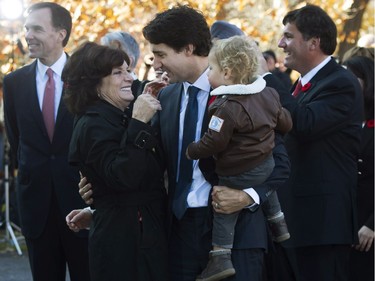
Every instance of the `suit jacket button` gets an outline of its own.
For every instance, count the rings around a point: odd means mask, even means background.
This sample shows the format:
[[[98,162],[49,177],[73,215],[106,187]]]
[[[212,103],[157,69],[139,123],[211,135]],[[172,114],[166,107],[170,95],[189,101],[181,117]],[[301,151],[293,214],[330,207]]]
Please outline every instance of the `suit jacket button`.
[[[55,155],[51,155],[50,159],[53,160],[57,159],[56,158]]]

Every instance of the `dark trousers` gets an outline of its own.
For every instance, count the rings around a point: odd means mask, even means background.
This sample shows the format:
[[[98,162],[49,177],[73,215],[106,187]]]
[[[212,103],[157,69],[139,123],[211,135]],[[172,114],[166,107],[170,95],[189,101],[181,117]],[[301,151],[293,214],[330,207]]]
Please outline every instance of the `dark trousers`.
[[[172,232],[169,241],[169,261],[170,281],[195,281],[197,277],[207,265],[208,261],[208,255],[211,248],[211,231],[207,231],[207,208],[188,208],[185,214],[181,220],[174,219],[172,226]],[[236,270],[236,275],[224,280],[228,281],[248,281],[249,277],[253,281],[262,281],[262,273],[264,253],[264,249],[232,249],[232,259],[234,267]]]
[[[34,281],[65,281],[66,275],[66,264],[68,265],[71,281],[89,281],[88,252],[88,242],[87,238],[77,237],[66,225],[65,220],[58,209],[57,200],[53,194],[49,214],[44,231],[41,236],[35,239],[26,239],[28,250],[29,260]]]
[[[348,274],[350,245],[324,245],[320,246],[301,247],[291,248],[284,248],[280,246],[277,246],[277,252],[270,255],[276,255],[276,257],[271,258],[273,262],[266,271],[270,270],[273,273],[268,273],[268,281],[348,281]]]
[[[264,254],[264,249],[232,249],[232,256],[231,254],[233,265],[236,271],[235,275],[230,277],[222,280],[229,281],[263,281],[263,271],[262,273]]]
[[[349,271],[350,269],[349,280],[351,281],[355,281],[359,280],[364,281],[374,281],[374,243],[368,252],[361,252],[357,250],[353,247],[350,253],[350,260]]]
[[[195,281],[197,277],[206,266],[208,261],[208,255],[211,248],[211,231],[207,231],[208,228],[206,224],[207,222],[207,207],[202,208],[188,208],[181,220],[173,219],[172,230],[169,240],[169,261],[170,281]]]
[[[273,243],[273,247],[271,246],[269,250],[265,255],[264,272],[264,281],[295,281],[296,279],[289,259],[286,254],[285,249],[278,243],[269,242]]]

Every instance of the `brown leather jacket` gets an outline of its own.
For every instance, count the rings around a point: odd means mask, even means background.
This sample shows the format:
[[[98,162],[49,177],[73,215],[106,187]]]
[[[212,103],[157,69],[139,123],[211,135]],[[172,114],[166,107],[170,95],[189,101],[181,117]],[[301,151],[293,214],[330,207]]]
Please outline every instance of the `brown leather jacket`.
[[[265,83],[262,78],[258,78],[258,80],[252,84],[248,85],[239,85],[221,86],[214,90],[210,95],[217,95],[216,100],[209,106],[209,114],[211,118],[208,131],[203,136],[200,141],[190,144],[187,149],[189,157],[193,159],[205,158],[210,156],[214,156],[216,163],[216,171],[218,175],[225,176],[231,176],[239,174],[252,169],[258,165],[272,154],[272,149],[274,146],[274,129],[284,134],[291,130],[292,126],[292,120],[289,111],[283,108],[280,102],[278,93],[273,88],[265,87]],[[256,87],[248,87],[253,85],[254,83],[258,83]]]

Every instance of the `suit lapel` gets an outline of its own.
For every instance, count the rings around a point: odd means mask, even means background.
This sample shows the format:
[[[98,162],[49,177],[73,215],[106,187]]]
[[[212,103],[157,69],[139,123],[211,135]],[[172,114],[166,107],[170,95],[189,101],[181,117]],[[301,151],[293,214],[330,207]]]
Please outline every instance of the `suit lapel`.
[[[177,83],[173,84],[167,88],[163,89],[164,93],[160,97],[161,105],[163,109],[161,113],[160,123],[168,124],[168,126],[162,126],[166,131],[162,133],[162,135],[168,136],[162,139],[163,143],[167,150],[167,151],[171,151],[170,156],[170,163],[173,163],[175,174],[176,174],[178,155],[179,120],[181,100],[183,88],[183,83]]]
[[[64,89],[63,91],[59,105],[59,106],[56,119],[55,128],[55,133],[58,132],[58,129],[61,125],[63,121],[65,116],[69,113],[67,109],[63,100],[64,94]]]
[[[310,81],[311,85],[310,89],[305,92],[301,93],[297,98],[298,99],[298,103],[306,103],[310,101],[313,98],[320,93],[320,88],[325,87],[323,81],[332,74],[334,69],[338,66],[334,59],[332,57],[330,61],[320,70],[318,72]]]

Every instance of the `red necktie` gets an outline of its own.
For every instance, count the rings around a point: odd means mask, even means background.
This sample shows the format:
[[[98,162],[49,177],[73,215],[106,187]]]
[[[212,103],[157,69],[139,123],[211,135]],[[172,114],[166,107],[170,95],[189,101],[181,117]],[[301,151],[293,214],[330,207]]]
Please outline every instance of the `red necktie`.
[[[46,72],[48,76],[48,80],[45,89],[42,107],[42,112],[44,121],[50,141],[52,142],[52,141],[54,130],[55,120],[54,115],[55,87],[55,82],[53,78],[53,70],[50,68],[48,68],[47,72]]]
[[[292,94],[294,97],[297,97],[300,92],[302,87],[301,80],[299,80]]]

